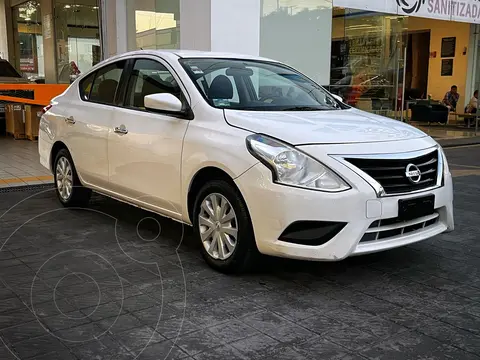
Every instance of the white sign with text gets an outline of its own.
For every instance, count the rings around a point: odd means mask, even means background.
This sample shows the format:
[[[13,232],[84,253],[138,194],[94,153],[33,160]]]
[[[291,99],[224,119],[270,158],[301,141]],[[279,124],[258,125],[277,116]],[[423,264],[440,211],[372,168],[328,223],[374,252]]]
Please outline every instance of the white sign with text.
[[[336,6],[354,9],[371,11],[401,15],[422,17],[443,20],[447,20],[474,23],[480,23],[480,0],[333,0],[333,5]]]

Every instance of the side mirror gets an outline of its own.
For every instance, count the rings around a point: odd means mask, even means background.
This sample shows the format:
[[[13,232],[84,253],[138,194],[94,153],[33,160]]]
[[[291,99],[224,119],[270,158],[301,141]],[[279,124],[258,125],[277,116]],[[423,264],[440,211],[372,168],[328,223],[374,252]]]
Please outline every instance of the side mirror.
[[[343,103],[344,100],[343,99],[341,96],[335,94],[331,94],[335,99]]]
[[[175,96],[169,93],[159,93],[155,94],[148,95],[144,97],[144,104],[146,109],[156,110],[159,111],[168,112],[179,113],[183,111],[183,105],[181,101]]]

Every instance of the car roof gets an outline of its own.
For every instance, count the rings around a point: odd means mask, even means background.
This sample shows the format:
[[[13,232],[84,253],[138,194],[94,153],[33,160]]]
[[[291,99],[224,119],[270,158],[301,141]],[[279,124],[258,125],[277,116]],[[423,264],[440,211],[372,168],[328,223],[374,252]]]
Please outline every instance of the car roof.
[[[262,57],[243,54],[237,53],[219,52],[215,52],[194,50],[135,50],[137,51],[132,51],[115,56],[114,58],[133,56],[150,55],[155,55],[159,56],[173,60],[176,58],[222,58],[246,60],[257,60],[275,62],[279,62],[272,59]]]
[[[256,56],[234,53],[191,50],[163,50],[139,50],[131,51],[115,55],[98,63],[88,71],[81,75],[79,79],[83,79],[100,68],[107,65],[120,60],[125,60],[131,57],[135,57],[148,55],[161,57],[166,60],[172,62],[176,61],[180,58],[220,58],[227,59],[250,60],[265,61],[277,63],[281,63],[279,61],[267,58]]]

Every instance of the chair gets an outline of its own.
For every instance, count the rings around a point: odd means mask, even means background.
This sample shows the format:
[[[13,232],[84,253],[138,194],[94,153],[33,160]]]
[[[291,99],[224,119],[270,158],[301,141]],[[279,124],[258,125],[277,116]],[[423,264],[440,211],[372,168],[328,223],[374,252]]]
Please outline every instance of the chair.
[[[419,122],[436,123],[447,124],[449,117],[449,109],[441,103],[433,102],[426,100],[422,100],[411,106],[411,113],[412,111],[411,121]]]

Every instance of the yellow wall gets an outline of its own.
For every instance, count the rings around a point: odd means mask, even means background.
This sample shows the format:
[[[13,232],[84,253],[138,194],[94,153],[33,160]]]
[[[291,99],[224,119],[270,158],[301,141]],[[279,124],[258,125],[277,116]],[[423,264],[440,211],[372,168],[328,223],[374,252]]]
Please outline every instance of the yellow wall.
[[[332,39],[336,39],[335,40],[344,38],[345,36],[345,24],[344,17],[335,17],[337,18],[333,18],[332,27]]]
[[[467,72],[468,55],[463,55],[464,48],[469,46],[470,25],[466,23],[426,19],[420,18],[408,17],[408,31],[430,30],[430,52],[437,52],[436,58],[429,58],[428,88],[427,91],[431,94],[433,99],[442,100],[444,95],[450,88],[454,84],[458,86],[458,90],[461,96],[460,103],[463,104],[470,95],[465,93]],[[453,76],[441,76],[441,65],[442,61],[441,54],[441,43],[443,37],[456,37],[456,51],[454,59]]]

